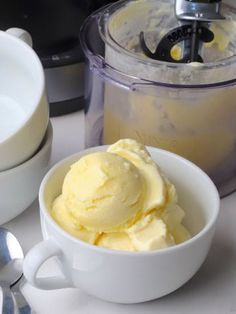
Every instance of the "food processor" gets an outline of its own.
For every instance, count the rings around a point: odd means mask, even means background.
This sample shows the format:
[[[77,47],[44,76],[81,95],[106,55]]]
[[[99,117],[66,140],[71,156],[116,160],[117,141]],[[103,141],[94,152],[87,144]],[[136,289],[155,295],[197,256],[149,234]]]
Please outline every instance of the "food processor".
[[[110,144],[121,138],[133,138],[147,145],[161,148],[178,154],[192,161],[199,166],[213,179],[222,197],[236,190],[236,10],[232,4],[216,0],[122,0],[99,10],[87,18],[81,29],[81,45],[86,57],[85,103],[85,143],[87,147],[103,144]]]

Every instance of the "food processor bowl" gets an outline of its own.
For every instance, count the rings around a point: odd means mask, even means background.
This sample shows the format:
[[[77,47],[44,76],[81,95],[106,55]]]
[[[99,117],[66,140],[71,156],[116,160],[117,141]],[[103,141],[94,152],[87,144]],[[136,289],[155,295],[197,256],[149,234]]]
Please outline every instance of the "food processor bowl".
[[[174,0],[140,0],[132,1],[124,0],[101,9],[90,16],[83,25],[81,31],[81,45],[86,57],[85,103],[85,143],[86,147],[102,144],[110,144],[121,138],[134,138],[146,145],[158,147],[178,154],[192,161],[203,169],[212,178],[223,197],[236,189],[236,54],[236,11],[231,5],[222,4],[222,13],[225,17],[225,21],[216,21],[209,26],[214,33],[214,39],[212,43],[203,44],[201,52],[205,63],[171,63],[150,59],[143,54],[140,42],[140,32],[144,33],[145,39],[151,50],[155,49],[158,42],[164,34],[178,25],[173,9],[174,5]],[[182,43],[175,48],[175,55],[180,55],[183,48]]]

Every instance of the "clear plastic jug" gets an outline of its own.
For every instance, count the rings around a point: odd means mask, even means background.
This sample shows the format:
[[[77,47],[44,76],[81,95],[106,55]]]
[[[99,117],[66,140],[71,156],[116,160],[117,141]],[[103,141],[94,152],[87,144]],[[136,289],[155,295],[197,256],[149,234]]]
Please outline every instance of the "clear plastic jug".
[[[204,63],[188,64],[163,62],[150,59],[144,56],[140,48],[139,35],[142,30],[151,49],[154,49],[163,34],[178,25],[174,12],[174,0],[143,0],[131,1],[125,0],[103,8],[90,16],[83,25],[81,32],[81,42],[86,58],[86,88],[85,92],[86,104],[86,133],[85,143],[87,147],[103,144],[110,144],[121,138],[134,138],[147,145],[159,147],[178,154],[192,161],[206,171],[216,184],[222,196],[232,192],[236,187],[236,10],[229,5],[224,4],[222,8],[222,14],[226,17],[226,21],[213,23],[211,27],[216,36],[212,43],[204,45],[202,49]],[[181,51],[181,47],[176,47],[177,51]]]

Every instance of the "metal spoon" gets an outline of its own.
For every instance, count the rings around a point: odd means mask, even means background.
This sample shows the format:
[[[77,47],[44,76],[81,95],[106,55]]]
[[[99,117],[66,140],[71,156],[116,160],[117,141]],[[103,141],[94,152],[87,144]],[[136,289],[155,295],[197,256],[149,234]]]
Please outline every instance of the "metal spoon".
[[[0,227],[0,286],[2,287],[3,299],[2,314],[11,314],[16,312],[15,305],[15,301],[11,291],[9,287],[14,287],[14,284],[19,281],[22,276],[22,267],[24,255],[21,246],[16,238],[11,232],[4,228]],[[18,310],[19,314],[24,314],[31,313],[30,307],[24,297],[20,292],[19,285],[13,289],[13,292],[16,297],[16,302],[18,306]]]

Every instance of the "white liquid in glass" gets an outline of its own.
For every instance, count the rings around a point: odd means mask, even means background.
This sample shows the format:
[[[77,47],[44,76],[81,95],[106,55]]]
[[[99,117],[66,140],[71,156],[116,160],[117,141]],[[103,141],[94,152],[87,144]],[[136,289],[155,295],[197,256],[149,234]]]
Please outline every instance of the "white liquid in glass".
[[[22,107],[16,101],[9,97],[4,95],[0,95],[0,143],[7,139],[10,136],[14,133],[14,131],[18,129],[24,120],[26,115],[26,114]]]

